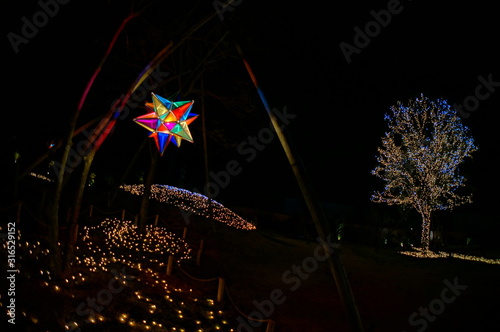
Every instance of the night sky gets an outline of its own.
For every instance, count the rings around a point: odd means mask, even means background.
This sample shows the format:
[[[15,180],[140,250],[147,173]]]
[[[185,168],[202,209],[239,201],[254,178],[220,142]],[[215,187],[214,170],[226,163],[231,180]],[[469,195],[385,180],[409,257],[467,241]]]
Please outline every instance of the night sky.
[[[248,97],[228,111],[207,97],[207,125],[212,133],[208,142],[210,170],[216,174],[224,169],[229,161],[236,160],[242,169],[219,193],[220,201],[244,206],[280,209],[285,197],[300,197],[300,192],[278,140],[274,138],[248,162],[250,154],[241,154],[236,147],[269,125],[269,119],[233,45],[240,44],[271,107],[296,115],[285,128],[297,155],[303,162],[322,200],[342,204],[368,206],[371,192],[382,187],[370,172],[375,165],[376,149],[386,129],[383,116],[398,101],[404,102],[423,93],[429,97],[447,99],[450,104],[461,104],[467,96],[474,96],[480,77],[500,82],[497,11],[492,2],[448,2],[437,5],[430,1],[400,1],[339,2],[330,7],[321,2],[257,1],[238,1],[233,10],[224,12],[222,22],[217,16],[194,34],[187,47],[172,56],[175,60],[201,54],[196,47],[204,37],[210,44],[225,31],[230,32],[223,47],[229,54],[204,74],[205,88],[228,98],[244,95]],[[14,149],[21,151],[23,166],[42,153],[52,139],[63,137],[70,112],[75,109],[86,83],[97,66],[114,32],[132,8],[149,7],[125,29],[88,98],[88,105],[81,119],[89,119],[103,111],[122,93],[162,46],[148,43],[150,32],[165,44],[215,9],[210,1],[135,1],[74,1],[59,5],[58,12],[15,52],[7,36],[10,31],[21,35],[24,15],[32,22],[32,15],[40,10],[39,3],[32,1],[26,4],[10,4],[3,10],[4,32],[4,101],[2,142],[3,148],[2,163],[11,163]],[[475,196],[475,208],[491,210],[498,198],[500,156],[497,122],[500,103],[500,83],[492,84],[491,92],[463,122],[476,140],[479,150],[465,168]],[[201,120],[196,120],[191,127],[195,143],[183,143],[180,149],[170,146],[160,162],[159,177],[175,185],[184,184],[187,190],[202,186],[203,162]],[[145,130],[132,122],[132,117],[144,114],[144,108],[138,108],[117,125],[95,160],[95,170],[110,174],[123,172],[147,134]],[[349,64],[339,45],[343,42],[355,46],[355,27],[364,30],[367,23],[375,21],[373,14],[387,9],[395,12],[358,52],[351,54]],[[148,154],[144,154],[137,167],[146,167]],[[194,112],[199,114],[201,102],[196,100]],[[184,68],[178,60],[170,69]],[[175,84],[170,83],[170,93],[175,93]],[[197,61],[193,59],[185,62],[193,66]],[[197,99],[197,94],[182,97]]]

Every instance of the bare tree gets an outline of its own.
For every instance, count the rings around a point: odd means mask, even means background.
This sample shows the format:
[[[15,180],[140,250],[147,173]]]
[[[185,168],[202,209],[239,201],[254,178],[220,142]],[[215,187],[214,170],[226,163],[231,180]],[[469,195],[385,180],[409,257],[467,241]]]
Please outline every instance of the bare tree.
[[[410,99],[407,106],[398,101],[396,106],[391,106],[391,113],[385,115],[385,120],[388,124],[389,129],[382,138],[382,146],[378,148],[377,165],[371,173],[385,182],[384,191],[375,191],[371,198],[373,202],[404,206],[414,208],[422,217],[421,247],[425,250],[429,250],[430,238],[431,212],[437,210],[446,210],[472,201],[471,195],[461,192],[460,188],[465,186],[465,177],[459,174],[459,165],[477,149],[467,127],[462,124],[454,109],[448,105],[445,100],[439,99],[434,101],[422,95],[418,98]]]

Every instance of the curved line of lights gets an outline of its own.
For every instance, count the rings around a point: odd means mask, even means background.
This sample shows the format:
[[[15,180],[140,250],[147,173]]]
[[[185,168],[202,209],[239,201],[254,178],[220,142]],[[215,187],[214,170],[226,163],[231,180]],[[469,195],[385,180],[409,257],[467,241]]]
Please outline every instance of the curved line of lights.
[[[160,202],[170,204],[189,212],[193,213],[206,218],[210,218],[236,228],[246,230],[253,230],[257,227],[241,217],[215,200],[211,199],[204,195],[184,189],[166,185],[160,185],[156,184],[151,186],[151,193],[150,198]],[[136,185],[123,185],[119,187],[123,190],[139,196],[144,195],[144,184]]]

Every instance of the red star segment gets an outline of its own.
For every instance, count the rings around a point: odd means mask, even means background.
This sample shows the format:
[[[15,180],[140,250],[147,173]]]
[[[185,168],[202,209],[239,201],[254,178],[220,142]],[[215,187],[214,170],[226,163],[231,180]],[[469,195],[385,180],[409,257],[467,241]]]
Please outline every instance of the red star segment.
[[[163,155],[166,148],[171,141],[178,147],[183,139],[193,143],[193,139],[188,126],[199,116],[191,113],[190,114],[194,101],[183,101],[173,102],[169,100],[152,93],[152,97],[153,103],[146,103],[146,108],[151,112],[133,119],[135,122],[151,132],[150,137],[154,138],[161,155]]]

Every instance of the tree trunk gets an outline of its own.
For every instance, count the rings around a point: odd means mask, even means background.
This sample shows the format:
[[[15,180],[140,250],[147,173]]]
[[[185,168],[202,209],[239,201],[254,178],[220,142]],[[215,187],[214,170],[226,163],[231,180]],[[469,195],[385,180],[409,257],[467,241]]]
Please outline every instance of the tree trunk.
[[[152,146],[152,143],[150,143],[151,163],[145,180],[144,187],[144,194],[141,201],[140,214],[139,212],[138,228],[139,232],[143,232],[145,229],[146,222],[150,196],[151,192],[151,187],[153,183],[158,156],[158,154]]]
[[[120,186],[124,183],[125,183],[126,178],[129,174],[136,162],[139,157],[141,152],[142,152],[144,147],[146,143],[151,139],[147,136],[146,135],[142,143],[128,164],[127,168],[124,172],[119,180],[115,183],[114,187],[110,193],[108,194],[110,195],[108,201],[108,208],[113,203],[119,190],[120,190]]]
[[[422,217],[422,221],[421,242],[421,246],[425,251],[429,251],[430,247],[430,234],[431,214],[429,209],[425,208],[420,212]]]

